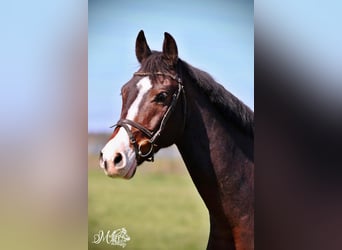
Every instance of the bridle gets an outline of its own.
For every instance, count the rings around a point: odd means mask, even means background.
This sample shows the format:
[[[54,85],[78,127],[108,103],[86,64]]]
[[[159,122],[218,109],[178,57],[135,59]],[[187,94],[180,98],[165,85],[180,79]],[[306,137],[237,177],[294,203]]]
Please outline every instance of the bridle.
[[[160,136],[166,125],[170,117],[174,111],[179,99],[182,92],[183,96],[183,116],[184,114],[183,123],[183,129],[184,131],[186,116],[186,101],[184,88],[181,78],[179,78],[177,74],[175,75],[169,73],[157,72],[136,72],[133,76],[147,76],[156,75],[167,76],[174,80],[178,82],[178,87],[174,94],[173,94],[171,103],[162,118],[159,127],[156,131],[152,131],[148,129],[142,125],[138,123],[128,119],[120,119],[116,124],[110,127],[123,127],[126,131],[129,137],[130,141],[134,148],[136,156],[137,162],[140,157],[148,161],[154,161],[154,149],[157,145],[156,142]],[[141,145],[137,143],[137,142],[129,126],[129,125],[137,129],[147,136],[150,147],[147,153],[143,153],[141,149]]]
[[[166,125],[171,115],[175,109],[177,103],[179,99],[181,93],[183,93],[184,104],[183,105],[183,111],[184,115],[183,122],[183,131],[185,126],[186,112],[186,101],[184,87],[182,84],[182,80],[177,76],[179,75],[174,75],[169,73],[157,72],[136,72],[133,76],[145,76],[158,75],[167,76],[174,80],[178,82],[178,87],[174,94],[173,94],[171,103],[162,118],[159,127],[156,131],[152,131],[148,129],[142,125],[138,123],[128,119],[121,119],[114,125],[111,127],[123,127],[126,131],[129,137],[130,141],[134,148],[136,156],[136,159],[142,158],[148,161],[154,161],[154,153],[155,153],[154,149],[157,145],[156,142],[160,136]],[[147,136],[150,147],[147,153],[143,153],[141,150],[141,145],[137,143],[137,142],[131,130],[128,125],[136,128],[140,131]]]

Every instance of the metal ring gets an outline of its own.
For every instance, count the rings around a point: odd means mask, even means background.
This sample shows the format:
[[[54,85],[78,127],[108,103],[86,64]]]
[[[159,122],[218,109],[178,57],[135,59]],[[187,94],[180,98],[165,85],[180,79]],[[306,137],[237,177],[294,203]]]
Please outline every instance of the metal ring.
[[[147,157],[152,153],[154,145],[152,143],[149,145],[151,145],[149,150],[147,154],[142,154],[141,147],[140,143],[138,146],[138,150],[139,156],[145,158],[143,157]]]

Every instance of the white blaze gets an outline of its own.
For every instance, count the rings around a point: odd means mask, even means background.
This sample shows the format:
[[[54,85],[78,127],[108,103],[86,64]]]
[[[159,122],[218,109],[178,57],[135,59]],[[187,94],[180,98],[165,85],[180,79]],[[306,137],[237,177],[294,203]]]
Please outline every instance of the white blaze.
[[[115,137],[110,140],[105,146],[102,150],[103,156],[103,160],[108,160],[113,161],[116,153],[120,153],[124,155],[123,161],[126,161],[124,165],[131,165],[131,161],[135,160],[134,151],[130,147],[129,137],[126,131],[121,126],[118,132]],[[143,77],[137,84],[138,94],[128,111],[126,119],[134,120],[138,113],[140,104],[144,96],[152,87],[151,80],[147,77]]]
[[[138,94],[135,100],[132,104],[128,111],[128,113],[126,119],[132,120],[135,118],[138,113],[139,107],[143,97],[152,87],[152,85],[150,79],[147,77],[143,77],[137,84]]]

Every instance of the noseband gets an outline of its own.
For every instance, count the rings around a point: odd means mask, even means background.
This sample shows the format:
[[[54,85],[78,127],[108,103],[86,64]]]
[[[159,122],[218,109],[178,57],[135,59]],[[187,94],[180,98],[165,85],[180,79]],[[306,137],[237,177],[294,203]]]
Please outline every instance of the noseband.
[[[146,72],[136,72],[133,76],[143,76],[158,75],[167,76],[174,80],[178,82],[178,88],[172,97],[172,100],[170,105],[164,114],[158,129],[156,131],[152,131],[148,129],[142,125],[138,123],[128,119],[121,119],[114,125],[111,127],[123,127],[126,131],[129,137],[130,141],[134,148],[136,156],[136,159],[143,158],[148,161],[154,161],[154,156],[155,150],[153,149],[157,146],[156,142],[160,136],[166,125],[171,115],[174,111],[181,93],[183,94],[184,103],[183,106],[183,112],[184,116],[183,123],[183,130],[185,126],[186,108],[186,101],[184,87],[181,80],[178,76],[169,73],[157,72],[152,73]],[[141,145],[137,143],[137,142],[129,126],[129,125],[137,129],[147,136],[150,147],[147,153],[144,154],[141,149]]]

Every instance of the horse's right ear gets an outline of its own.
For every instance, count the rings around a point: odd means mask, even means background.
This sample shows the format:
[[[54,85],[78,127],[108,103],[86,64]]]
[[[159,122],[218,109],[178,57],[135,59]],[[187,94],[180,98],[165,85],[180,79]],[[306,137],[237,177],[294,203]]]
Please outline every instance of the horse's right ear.
[[[177,63],[178,57],[178,51],[177,47],[176,42],[172,36],[169,33],[165,32],[164,35],[163,50],[163,54],[167,60],[169,65],[174,65]]]
[[[140,63],[150,55],[151,55],[151,51],[147,43],[143,30],[141,30],[138,35],[136,41],[136,45],[135,49],[136,53],[136,56],[139,62]]]

